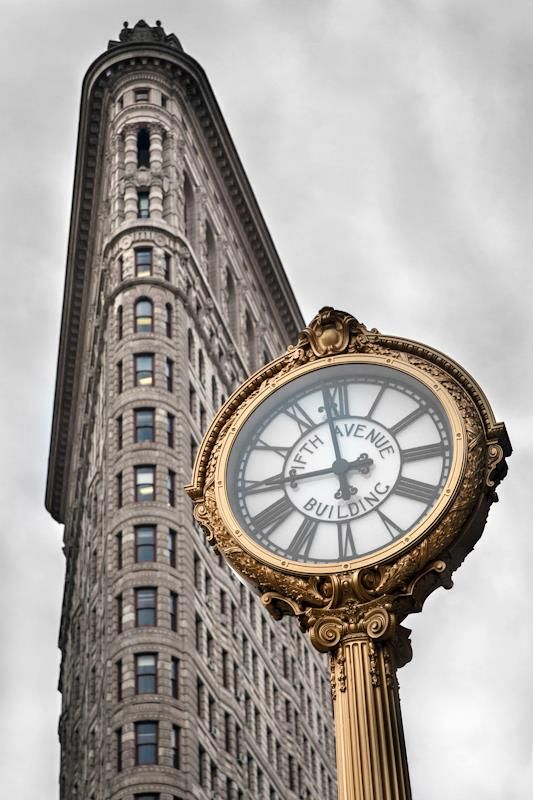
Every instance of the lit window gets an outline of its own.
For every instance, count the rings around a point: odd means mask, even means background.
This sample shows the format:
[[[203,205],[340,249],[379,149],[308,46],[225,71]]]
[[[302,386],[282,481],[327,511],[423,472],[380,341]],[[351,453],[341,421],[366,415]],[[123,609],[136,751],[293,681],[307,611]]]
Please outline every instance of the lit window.
[[[153,332],[153,302],[147,298],[141,298],[135,302],[135,333],[149,333]]]
[[[150,134],[147,128],[143,128],[138,131],[137,138],[137,167],[150,167]]]
[[[154,356],[151,354],[144,353],[142,354],[138,354],[134,356],[135,364],[135,386],[150,386],[154,384],[153,364]]]
[[[174,363],[171,359],[167,357],[165,361],[165,377],[166,387],[169,392],[173,392],[173,369]]]
[[[167,443],[168,447],[173,448],[174,446],[174,422],[175,418],[173,414],[167,412],[167,423],[166,427],[167,433]]]
[[[176,567],[176,541],[177,535],[175,530],[169,528],[168,535],[168,551],[169,565],[172,567]]]
[[[150,218],[150,199],[149,192],[145,191],[137,191],[137,217],[143,219]]]
[[[150,96],[150,89],[145,87],[139,88],[134,90],[135,102],[149,102]]]
[[[152,275],[152,252],[151,248],[139,248],[135,250],[135,273],[137,277],[144,277]]]
[[[151,588],[141,588],[135,589],[135,623],[136,627],[147,626],[155,626],[157,617],[156,608],[157,589]]]
[[[135,502],[145,502],[155,500],[155,466],[151,465],[135,466]]]
[[[156,537],[156,531],[155,526],[135,526],[135,561],[138,563],[155,561],[156,557],[156,549],[155,545]]]
[[[136,694],[147,693],[157,693],[157,655],[154,653],[142,653],[135,655],[135,690]]]
[[[135,723],[135,759],[137,765],[150,764],[157,764],[158,732],[158,722],[146,721],[148,722],[139,722]]]
[[[168,503],[171,507],[175,506],[175,471],[168,469],[167,480]]]
[[[154,408],[142,408],[134,410],[135,426],[135,443],[148,442],[153,442],[155,438],[154,433]]]
[[[169,603],[168,607],[169,613],[169,626],[172,631],[177,631],[177,609],[178,597],[176,592],[170,591],[169,594]]]

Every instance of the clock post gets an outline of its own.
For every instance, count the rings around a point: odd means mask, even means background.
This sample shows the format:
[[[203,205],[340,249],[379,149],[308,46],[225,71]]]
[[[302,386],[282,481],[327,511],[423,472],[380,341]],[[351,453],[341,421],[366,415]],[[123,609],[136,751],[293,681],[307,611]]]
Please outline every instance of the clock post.
[[[396,672],[412,658],[408,629],[401,624],[410,613],[420,612],[427,596],[439,586],[452,587],[451,577],[482,534],[497,486],[506,474],[511,447],[503,423],[497,423],[482,390],[459,364],[426,345],[370,330],[349,314],[328,307],[321,310],[286,353],[257,371],[233,394],[218,413],[200,445],[188,493],[194,501],[194,515],[207,533],[208,540],[259,593],[263,603],[276,619],[292,613],[317,650],[330,653],[336,736],[339,800],[408,800],[411,796]]]

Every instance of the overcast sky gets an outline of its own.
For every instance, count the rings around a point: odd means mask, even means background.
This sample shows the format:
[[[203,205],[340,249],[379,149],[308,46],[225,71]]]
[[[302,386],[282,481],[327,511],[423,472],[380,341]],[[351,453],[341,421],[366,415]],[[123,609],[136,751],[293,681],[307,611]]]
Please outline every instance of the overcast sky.
[[[0,795],[18,800],[57,800],[58,632],[63,575],[62,532],[43,506],[81,82],[88,65],[118,33],[124,20],[160,19],[207,72],[306,319],[326,303],[340,307],[382,331],[427,342],[461,362],[481,384],[516,448],[482,540],[455,576],[455,588],[433,594],[421,615],[409,618],[415,658],[399,674],[414,800],[530,800],[533,793],[533,716],[531,608],[532,533],[528,524],[533,438],[529,408],[532,389],[531,279],[533,159],[533,7],[527,0],[157,0],[146,1],[2,0],[1,129],[3,305],[2,509],[4,525],[0,541],[1,656],[0,661]]]

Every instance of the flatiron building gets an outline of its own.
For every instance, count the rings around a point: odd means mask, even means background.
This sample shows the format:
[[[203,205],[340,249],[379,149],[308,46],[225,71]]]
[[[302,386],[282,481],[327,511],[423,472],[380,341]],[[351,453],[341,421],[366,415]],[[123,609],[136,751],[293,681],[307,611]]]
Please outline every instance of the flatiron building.
[[[326,662],[309,645],[291,620],[275,623],[250,591],[210,548],[192,520],[191,504],[181,488],[189,481],[196,448],[214,413],[246,376],[286,348],[303,326],[299,309],[204,71],[172,34],[142,21],[122,32],[91,65],[83,81],[46,500],[48,511],[63,525],[66,574],[59,641],[62,655],[59,686],[62,695],[60,800],[252,800],[333,799],[336,795],[330,689]]]

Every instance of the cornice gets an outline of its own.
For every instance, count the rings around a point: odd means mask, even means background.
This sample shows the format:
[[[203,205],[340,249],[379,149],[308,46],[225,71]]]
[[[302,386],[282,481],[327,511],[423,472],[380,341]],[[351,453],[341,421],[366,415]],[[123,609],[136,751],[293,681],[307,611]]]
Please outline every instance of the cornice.
[[[205,137],[205,142],[218,169],[250,247],[264,276],[274,304],[278,307],[289,337],[293,340],[304,325],[298,305],[215,97],[202,67],[190,56],[163,40],[158,43],[137,41],[118,43],[97,58],[87,71],[82,86],[73,194],[62,315],[45,505],[56,521],[65,522],[66,479],[70,465],[70,442],[73,434],[78,385],[76,372],[89,284],[88,254],[97,213],[96,180],[99,168],[97,154],[101,139],[105,95],[119,75],[149,65],[180,85],[181,91]]]

